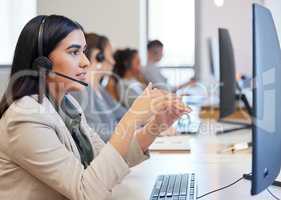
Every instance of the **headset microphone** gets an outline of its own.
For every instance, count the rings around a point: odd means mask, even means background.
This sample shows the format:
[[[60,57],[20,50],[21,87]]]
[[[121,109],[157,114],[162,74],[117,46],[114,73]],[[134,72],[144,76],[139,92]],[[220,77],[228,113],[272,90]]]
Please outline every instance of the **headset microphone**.
[[[52,72],[51,70],[51,73],[53,73],[64,78],[74,81],[78,83],[79,83],[84,86],[89,86],[87,85],[89,84],[84,82],[71,77],[60,73],[58,72]]]
[[[88,86],[88,84],[84,82],[71,77],[61,73],[52,71],[52,67],[53,65],[51,61],[46,57],[42,56],[41,56],[37,58],[36,58],[33,63],[33,67],[34,69],[38,69],[43,68],[48,73],[55,74],[62,77],[81,84],[84,86]]]
[[[96,67],[97,69],[101,69],[102,67],[102,63],[97,63]]]

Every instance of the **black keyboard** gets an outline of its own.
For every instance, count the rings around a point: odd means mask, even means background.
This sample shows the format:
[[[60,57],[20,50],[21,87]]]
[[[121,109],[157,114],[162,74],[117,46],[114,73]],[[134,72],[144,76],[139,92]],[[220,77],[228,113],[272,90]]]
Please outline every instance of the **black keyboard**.
[[[151,195],[150,200],[195,200],[196,198],[197,193],[196,186],[196,178],[194,172],[189,174],[165,175],[162,175],[158,176],[152,192]]]

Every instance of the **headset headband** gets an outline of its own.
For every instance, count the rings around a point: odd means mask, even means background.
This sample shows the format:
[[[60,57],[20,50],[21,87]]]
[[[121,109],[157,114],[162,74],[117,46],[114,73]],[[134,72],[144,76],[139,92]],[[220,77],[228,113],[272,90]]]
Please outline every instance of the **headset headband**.
[[[39,28],[38,39],[38,51],[39,57],[42,56],[43,56],[43,35],[44,27],[47,16],[45,16],[42,20]]]

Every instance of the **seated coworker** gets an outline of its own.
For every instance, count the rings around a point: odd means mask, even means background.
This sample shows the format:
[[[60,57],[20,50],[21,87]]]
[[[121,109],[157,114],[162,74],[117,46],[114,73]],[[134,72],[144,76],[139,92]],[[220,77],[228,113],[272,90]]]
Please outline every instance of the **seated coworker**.
[[[141,67],[139,55],[137,50],[126,48],[128,49],[121,50],[117,50],[114,55],[115,63],[113,70],[115,80],[117,83],[117,88],[119,99],[119,100],[125,107],[129,108],[133,103],[136,98],[143,93],[144,87],[144,86],[138,79],[140,73]]]
[[[134,103],[130,109],[119,122],[109,142],[105,144],[100,138],[88,125],[82,110],[73,97],[67,93],[73,91],[81,91],[84,85],[58,74],[63,74],[81,81],[87,81],[85,68],[90,64],[84,53],[86,43],[82,27],[78,24],[63,16],[50,15],[52,16],[37,16],[27,23],[20,34],[16,47],[11,70],[11,78],[6,91],[0,103],[0,195],[1,199],[14,199],[19,196],[21,200],[67,200],[104,200],[110,198],[113,187],[120,182],[129,171],[129,167],[136,165],[147,158],[145,153],[158,134],[164,130],[163,125],[169,125],[185,112],[189,111],[176,96],[169,97],[158,89],[151,89],[151,84]],[[156,100],[161,104],[154,104],[156,95],[162,97]],[[143,126],[142,130],[137,128]]]
[[[87,69],[87,74],[89,81],[89,86],[82,90],[84,91],[71,93],[76,99],[82,107],[87,121],[91,128],[93,128],[106,143],[109,140],[113,132],[116,125],[127,111],[127,109],[120,104],[116,102],[100,84],[103,77],[110,74],[115,63],[112,54],[112,49],[111,45],[109,41],[105,36],[101,36],[94,33],[85,34],[87,46],[87,51],[86,55],[90,62],[90,64]]]
[[[156,65],[162,60],[163,56],[164,46],[162,42],[158,40],[153,40],[148,42],[147,47],[147,65],[141,69],[142,73],[147,83],[152,82],[153,86],[158,88],[170,91],[175,92],[178,90],[194,85],[196,82],[194,77],[190,80],[186,82],[175,87],[172,87],[168,82],[167,78],[163,76],[161,72],[159,67]]]

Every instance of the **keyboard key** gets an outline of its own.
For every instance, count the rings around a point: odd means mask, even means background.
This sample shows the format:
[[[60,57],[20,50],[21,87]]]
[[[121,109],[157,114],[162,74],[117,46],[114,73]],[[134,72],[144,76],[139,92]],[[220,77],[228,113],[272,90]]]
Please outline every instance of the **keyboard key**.
[[[173,196],[173,200],[179,200],[179,196]]]
[[[153,188],[152,196],[154,197],[158,197],[162,183],[161,181],[157,181],[157,182],[154,189]]]
[[[182,178],[181,186],[180,191],[180,195],[183,195],[181,196],[186,195],[187,195],[188,180],[188,175],[186,174],[184,174]]]
[[[180,188],[181,180],[182,176],[180,175],[178,175],[177,174],[175,183],[173,193],[174,196],[178,196],[180,193]]]
[[[169,184],[167,189],[167,193],[166,196],[168,197],[172,197],[173,193],[174,186],[176,178],[175,174],[174,176],[173,174],[171,177],[170,175]]]
[[[179,200],[186,200],[186,196],[181,196],[180,195]]]
[[[152,192],[152,197],[158,197],[162,184],[164,177],[165,176],[159,176],[156,181],[155,186],[154,184],[154,188]]]
[[[159,195],[161,197],[165,197],[166,195],[166,193],[169,181],[169,176],[165,176],[163,181],[161,189]]]

